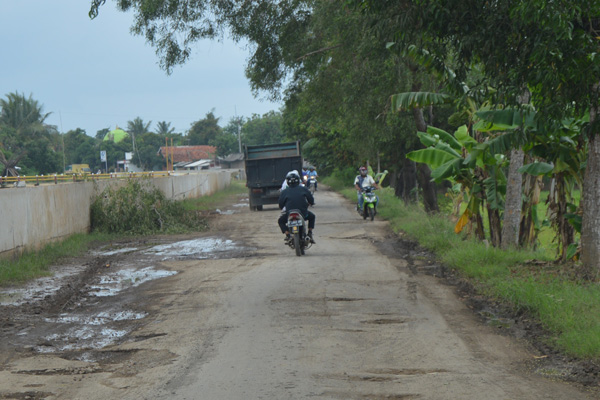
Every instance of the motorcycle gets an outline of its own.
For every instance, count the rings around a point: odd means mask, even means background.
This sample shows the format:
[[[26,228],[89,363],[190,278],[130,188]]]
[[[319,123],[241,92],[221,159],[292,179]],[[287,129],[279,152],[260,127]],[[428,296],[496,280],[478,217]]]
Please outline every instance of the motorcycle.
[[[293,249],[294,249],[297,256],[305,255],[305,250],[311,247],[311,241],[308,235],[308,229],[307,222],[299,210],[289,210],[288,217],[287,226],[291,235],[290,239],[287,244]]]
[[[377,213],[377,197],[374,192],[375,192],[376,188],[372,186],[369,186],[362,189],[361,193],[363,198],[363,206],[361,210],[357,203],[357,209],[360,215],[365,219],[370,218],[373,222],[374,217]]]
[[[307,180],[307,185],[311,193],[312,194],[314,195],[316,188],[316,181],[317,183],[316,177],[312,176],[309,176]]]

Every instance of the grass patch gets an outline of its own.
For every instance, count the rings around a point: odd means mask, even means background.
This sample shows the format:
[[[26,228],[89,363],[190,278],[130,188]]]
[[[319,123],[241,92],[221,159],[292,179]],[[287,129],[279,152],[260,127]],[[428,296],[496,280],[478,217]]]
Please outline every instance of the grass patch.
[[[0,259],[0,285],[4,286],[8,284],[24,282],[37,277],[49,275],[49,266],[64,258],[82,255],[89,249],[91,243],[100,241],[101,242],[107,241],[115,236],[98,233],[93,234],[75,234],[60,242],[52,243],[45,246],[42,250],[25,252],[16,258],[12,259]]]
[[[190,211],[204,211],[211,210],[229,200],[229,199],[248,192],[248,190],[245,186],[244,181],[232,180],[231,184],[223,190],[217,192],[209,196],[203,196],[199,198],[187,199],[182,201],[184,209]]]
[[[550,333],[549,344],[567,355],[588,359],[600,360],[600,284],[578,281],[577,265],[570,264],[562,265],[553,264],[554,252],[548,250],[547,244],[538,251],[504,251],[454,233],[453,224],[449,216],[443,214],[429,215],[415,206],[405,205],[389,187],[378,191],[380,199],[378,211],[380,217],[389,220],[391,228],[396,232],[402,232],[435,254],[439,261],[451,268],[470,281],[479,293],[509,306],[518,312],[524,311],[538,320]],[[329,176],[323,182],[341,193],[351,201],[356,202],[356,193],[351,187],[352,181]]]

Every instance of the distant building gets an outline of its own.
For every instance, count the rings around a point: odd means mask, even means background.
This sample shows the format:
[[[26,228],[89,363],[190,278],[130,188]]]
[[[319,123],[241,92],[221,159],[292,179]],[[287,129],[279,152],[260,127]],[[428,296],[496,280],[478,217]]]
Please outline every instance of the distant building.
[[[207,169],[218,164],[217,155],[217,150],[215,146],[201,145],[196,146],[161,146],[157,153],[165,159],[164,168],[166,168],[166,157],[169,156],[169,163],[174,165],[174,169]],[[198,162],[199,163],[188,166],[187,165]]]
[[[244,169],[244,157],[243,153],[232,153],[224,158],[220,159],[221,168],[230,169]]]

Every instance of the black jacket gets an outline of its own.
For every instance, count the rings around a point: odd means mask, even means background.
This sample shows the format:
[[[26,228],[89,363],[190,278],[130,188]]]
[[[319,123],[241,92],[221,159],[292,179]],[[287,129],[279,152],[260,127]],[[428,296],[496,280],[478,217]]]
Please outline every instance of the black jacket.
[[[308,211],[308,205],[314,205],[314,197],[306,187],[299,185],[295,186],[291,186],[283,190],[280,195],[279,200],[279,208],[282,209],[285,207],[287,211],[291,210],[296,209],[300,210],[305,217]]]

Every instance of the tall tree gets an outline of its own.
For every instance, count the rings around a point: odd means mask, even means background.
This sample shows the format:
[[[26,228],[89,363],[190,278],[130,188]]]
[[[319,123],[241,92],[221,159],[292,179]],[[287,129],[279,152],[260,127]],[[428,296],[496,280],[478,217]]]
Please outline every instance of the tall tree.
[[[127,132],[131,135],[132,141],[132,148],[134,153],[138,159],[138,166],[144,169],[144,163],[141,155],[138,151],[136,143],[136,137],[142,136],[150,131],[150,126],[152,121],[145,123],[140,117],[136,117],[133,121],[128,121],[127,126]]]
[[[493,97],[496,103],[519,106],[519,97],[524,87],[530,88],[532,96],[531,100],[538,111],[540,123],[547,125],[557,125],[566,116],[581,115],[590,109],[590,122],[584,134],[589,143],[589,148],[583,191],[583,222],[581,236],[582,249],[581,260],[590,273],[597,274],[600,270],[600,143],[597,119],[599,92],[600,60],[597,33],[600,29],[600,3],[583,0],[560,2],[549,0],[534,0],[526,2],[500,1],[488,2],[452,0],[442,2],[431,0],[416,2],[400,2],[389,0],[361,0],[354,3],[376,14],[384,21],[396,23],[396,37],[405,44],[416,44],[440,55],[451,55],[460,62],[456,71],[459,78],[467,74],[474,62],[482,64],[485,77],[479,89],[484,90],[490,84],[497,89]]]
[[[278,143],[286,140],[285,135],[282,130],[282,115],[278,112],[271,111],[261,116],[255,114],[245,123],[242,129],[242,142],[247,145],[257,145]]]
[[[188,145],[210,145],[212,141],[218,137],[222,129],[218,124],[219,122],[219,118],[215,116],[213,111],[211,111],[206,114],[205,118],[193,123],[187,135],[189,141]]]
[[[175,129],[175,128],[171,127],[171,122],[161,121],[157,123],[157,127],[156,128],[155,133],[161,136],[166,137],[169,135],[174,133]]]
[[[60,168],[61,163],[54,147],[52,134],[56,132],[55,127],[46,124],[45,120],[51,113],[43,113],[43,106],[31,96],[27,97],[23,94],[15,92],[7,94],[5,99],[0,99],[0,136],[2,140],[2,150],[5,154],[4,173],[10,172],[15,174],[16,163],[20,160],[23,173],[34,174],[43,174],[55,172]],[[26,155],[31,151],[31,156]]]

